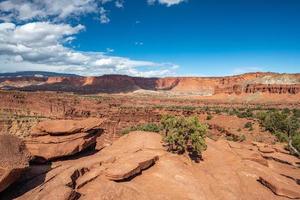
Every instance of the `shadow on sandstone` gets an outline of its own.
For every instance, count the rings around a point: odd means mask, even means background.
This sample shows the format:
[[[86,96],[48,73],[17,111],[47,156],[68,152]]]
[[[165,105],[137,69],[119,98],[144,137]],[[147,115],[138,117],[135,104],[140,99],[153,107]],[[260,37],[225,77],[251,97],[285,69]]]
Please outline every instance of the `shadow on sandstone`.
[[[1,193],[0,194],[0,200],[11,200],[17,198],[21,196],[27,192],[44,183],[46,176],[47,172],[48,172],[52,169],[51,167],[51,163],[47,163],[49,164],[37,165],[33,165],[28,168],[22,175],[19,180],[11,185],[5,190]]]

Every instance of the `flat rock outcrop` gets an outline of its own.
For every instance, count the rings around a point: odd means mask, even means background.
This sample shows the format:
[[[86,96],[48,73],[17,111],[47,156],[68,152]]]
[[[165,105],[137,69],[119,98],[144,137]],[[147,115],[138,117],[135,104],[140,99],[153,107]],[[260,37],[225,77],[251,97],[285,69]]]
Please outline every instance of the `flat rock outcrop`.
[[[158,156],[152,153],[152,152],[143,151],[139,151],[137,152],[119,159],[111,166],[106,170],[105,171],[105,176],[110,180],[116,180],[114,181],[123,180],[132,177],[136,174],[139,174],[141,171],[146,169],[152,165],[158,160]]]
[[[73,155],[82,151],[93,145],[95,145],[97,137],[101,134],[102,130],[100,127],[105,120],[101,119],[89,118],[91,119],[77,120],[59,120],[45,121],[41,122],[34,127],[30,138],[26,138],[25,142],[28,149],[34,157],[36,161],[46,161]]]
[[[101,124],[105,121],[104,119],[90,118],[82,120],[57,120],[43,121],[38,124],[34,127],[33,128],[31,135],[33,136],[48,135],[54,136],[59,135],[68,135],[80,132],[88,132],[94,130],[100,129]]]
[[[299,167],[273,159],[264,159],[264,153],[258,149],[262,144],[253,144],[235,143],[222,140],[216,141],[207,139],[208,148],[203,154],[203,161],[195,163],[185,156],[177,155],[166,152],[161,142],[161,136],[155,133],[145,132],[133,132],[120,138],[111,145],[92,155],[72,160],[56,161],[46,170],[42,170],[44,165],[33,168],[25,175],[19,188],[14,188],[14,192],[21,189],[21,195],[13,196],[17,199],[59,199],[63,200],[76,199],[94,200],[98,199],[139,200],[173,199],[180,200],[189,199],[193,200],[236,199],[250,200],[255,199],[267,200],[272,199],[276,200],[300,198],[300,185],[296,183],[300,176]],[[34,188],[25,190],[26,186],[39,182],[42,176],[43,181]],[[281,160],[290,159],[288,154],[282,153]],[[276,148],[270,145],[268,150]],[[4,195],[13,195],[13,191]]]
[[[29,166],[29,154],[26,148],[24,143],[19,139],[13,136],[9,135],[0,135],[0,192],[1,192],[5,189],[11,184],[16,181],[25,169]]]

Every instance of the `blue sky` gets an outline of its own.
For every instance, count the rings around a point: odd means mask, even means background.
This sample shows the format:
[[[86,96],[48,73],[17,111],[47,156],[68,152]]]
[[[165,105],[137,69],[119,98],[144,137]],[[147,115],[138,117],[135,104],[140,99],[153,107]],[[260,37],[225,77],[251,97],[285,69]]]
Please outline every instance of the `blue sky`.
[[[8,49],[7,44],[0,44],[2,71],[8,71],[25,69],[34,70],[32,69],[72,72],[87,75],[98,75],[106,73],[119,73],[140,76],[190,76],[208,76],[227,75],[255,71],[268,71],[294,73],[300,73],[300,1],[296,0],[159,0],[123,0],[103,0],[95,4],[92,0],[83,0],[65,1],[64,8],[73,3],[69,12],[52,5],[47,5],[37,1],[7,0],[8,3],[0,5],[0,11],[2,18],[2,30],[0,25],[0,39],[8,40],[9,35],[17,35],[12,38],[14,45],[23,44],[29,46],[35,55],[19,50]],[[30,39],[25,39],[18,29],[25,30],[27,34],[36,29],[36,27],[41,27],[43,34]],[[40,45],[32,45],[27,42],[42,37],[45,45],[52,48],[40,49]],[[29,14],[20,9],[25,6],[32,7]],[[13,34],[1,34],[1,30],[12,31]],[[63,33],[50,31],[58,27]],[[52,35],[55,39],[48,43],[48,38]],[[12,3],[20,6],[11,7]],[[48,50],[58,48],[55,52]],[[49,54],[40,55],[42,51]],[[39,11],[46,11],[46,15]],[[35,27],[30,29],[29,24]],[[59,55],[54,54],[61,51]],[[54,57],[50,59],[46,56]]]

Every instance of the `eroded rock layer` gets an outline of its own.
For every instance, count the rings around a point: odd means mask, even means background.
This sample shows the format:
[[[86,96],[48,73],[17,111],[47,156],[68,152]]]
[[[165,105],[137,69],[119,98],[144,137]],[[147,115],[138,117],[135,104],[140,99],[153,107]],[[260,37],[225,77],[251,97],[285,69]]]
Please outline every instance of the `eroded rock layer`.
[[[245,144],[225,141],[223,140],[215,141],[207,139],[208,148],[203,155],[203,160],[198,163],[191,162],[188,157],[167,153],[161,143],[161,136],[155,133],[145,132],[133,132],[120,138],[110,146],[95,154],[75,159],[54,162],[50,165],[31,166],[31,170],[24,175],[18,186],[4,194],[6,198],[27,199],[59,199],[63,200],[76,199],[84,199],[91,200],[95,199],[142,200],[170,199],[182,200],[189,199],[193,200],[236,199],[250,200],[255,199],[295,199],[300,198],[300,185],[296,183],[300,179],[299,166],[299,159],[285,153],[282,146],[259,143]],[[34,188],[30,187],[35,184]]]
[[[82,151],[96,144],[97,137],[101,136],[102,130],[100,127],[104,121],[103,119],[90,118],[82,120],[58,120],[42,121],[32,128],[31,137],[26,138],[25,142],[28,149],[32,155],[36,160],[40,162],[47,161],[68,156],[73,155]]]
[[[231,93],[239,94],[244,93],[254,93],[256,92],[282,94],[283,93],[294,94],[298,94],[300,89],[300,75],[298,74],[255,73],[249,73],[235,76],[221,77],[179,77],[157,78],[149,78],[133,77],[122,75],[105,75],[97,77],[64,76],[43,78],[39,78],[33,77],[31,82],[30,77],[0,78],[0,88],[8,90],[13,89],[28,91],[58,91],[71,92],[85,94],[108,93],[127,93],[141,90],[166,92],[175,95],[193,95],[208,96],[216,94]]]

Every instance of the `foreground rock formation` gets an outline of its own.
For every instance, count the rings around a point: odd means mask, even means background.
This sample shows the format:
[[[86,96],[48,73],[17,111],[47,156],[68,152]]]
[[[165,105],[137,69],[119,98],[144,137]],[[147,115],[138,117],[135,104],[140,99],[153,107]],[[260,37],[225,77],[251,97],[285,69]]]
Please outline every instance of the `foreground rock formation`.
[[[91,146],[96,144],[96,138],[101,135],[102,130],[100,127],[104,121],[103,119],[90,118],[83,120],[57,120],[45,121],[41,122],[35,126],[32,130],[31,136],[25,140],[26,145],[31,154],[34,156],[36,161],[47,161],[68,156],[73,155],[86,149]]]
[[[17,180],[21,174],[29,165],[29,154],[26,148],[24,143],[19,139],[13,136],[9,135],[0,135],[0,193],[5,189],[11,184]]]
[[[208,148],[203,155],[203,160],[199,163],[192,163],[188,157],[173,154],[166,152],[161,143],[161,136],[155,133],[145,132],[133,132],[120,138],[110,146],[92,155],[54,162],[50,165],[32,165],[30,169],[14,187],[2,195],[7,199],[13,198],[20,199],[56,199],[60,200],[79,199],[101,199],[136,200],[176,199],[180,200],[190,199],[201,200],[226,199],[230,200],[237,199],[251,200],[256,199],[295,199],[300,198],[300,187],[299,182],[300,176],[299,159],[287,154],[281,145],[267,145],[260,143],[245,144],[230,142],[222,140],[216,141],[207,139]]]

